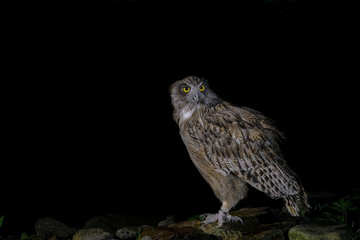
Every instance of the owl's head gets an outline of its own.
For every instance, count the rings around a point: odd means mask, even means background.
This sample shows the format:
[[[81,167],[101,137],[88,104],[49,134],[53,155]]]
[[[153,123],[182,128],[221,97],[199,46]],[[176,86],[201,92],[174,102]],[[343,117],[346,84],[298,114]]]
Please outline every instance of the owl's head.
[[[210,89],[207,80],[193,76],[189,76],[172,84],[170,88],[171,101],[174,108],[174,118],[178,123],[182,115],[192,113],[196,109],[203,107],[211,107],[217,105],[221,101],[219,97]]]

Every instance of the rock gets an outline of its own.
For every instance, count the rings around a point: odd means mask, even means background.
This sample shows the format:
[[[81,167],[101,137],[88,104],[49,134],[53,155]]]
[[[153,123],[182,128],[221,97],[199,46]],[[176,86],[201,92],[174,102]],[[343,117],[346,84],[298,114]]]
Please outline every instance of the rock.
[[[170,216],[165,219],[160,217],[151,217],[132,215],[110,214],[91,218],[86,223],[83,228],[75,233],[71,230],[69,235],[59,234],[67,237],[67,239],[57,239],[55,232],[51,226],[58,225],[57,229],[72,229],[61,223],[47,219],[44,224],[37,225],[49,227],[38,227],[39,231],[46,234],[42,236],[48,236],[48,238],[36,239],[39,240],[49,240],[49,237],[56,236],[55,240],[73,240],[103,240],[124,239],[163,240],[168,239],[175,240],[179,239],[198,240],[276,240],[284,240],[288,230],[299,223],[297,218],[293,218],[280,214],[280,211],[266,207],[261,207],[257,208],[245,208],[230,212],[231,215],[241,217],[244,222],[230,222],[224,223],[221,227],[217,227],[218,222],[206,225],[201,225],[201,220],[196,219],[179,222],[175,222],[174,216]]]
[[[148,236],[155,240],[169,240],[167,239],[176,240],[181,240],[185,239],[190,240],[219,240],[221,239],[213,235],[204,233],[204,232],[199,229],[191,227],[172,228],[170,227],[150,227],[145,229],[144,230],[141,234],[141,236]]]
[[[167,227],[158,227],[146,228],[141,234],[141,236],[149,236],[153,239],[188,239],[212,239],[235,240],[285,240],[285,235],[290,228],[298,223],[292,219],[284,221],[283,219],[279,217],[280,212],[267,207],[261,207],[259,208],[245,208],[235,211],[230,212],[231,215],[240,217],[243,219],[243,223],[237,222],[233,222],[224,223],[221,227],[217,227],[217,223],[213,223],[206,225],[201,225],[201,220],[191,220],[169,224]]]
[[[116,236],[120,238],[121,239],[132,239],[137,238],[142,231],[146,228],[151,227],[147,225],[141,225],[143,226],[135,227],[125,227],[121,228],[116,231]]]
[[[86,229],[82,229],[76,232],[73,237],[72,240],[109,240],[113,239],[113,235],[111,233],[107,232],[103,229],[99,228],[90,228]]]
[[[284,232],[290,228],[289,223],[293,227],[296,223],[291,222],[284,224],[277,219],[278,213],[274,210],[270,208],[266,207],[259,207],[257,208],[243,208],[235,211],[231,211],[230,214],[242,218],[243,223],[238,222],[230,223],[224,223],[221,227],[217,227],[217,223],[213,223],[206,225],[201,225],[200,229],[207,233],[216,235],[220,237],[225,240],[248,239],[284,239]]]
[[[217,227],[217,223],[213,223],[208,225],[201,225],[200,229],[206,233],[211,234],[212,234],[219,237],[224,240],[234,240],[239,239],[243,236],[242,232],[240,228],[241,223],[240,222],[237,222],[233,223],[226,223],[221,226],[222,227]]]
[[[213,223],[206,225],[200,225],[200,221],[193,226],[197,226],[203,231],[207,233],[215,235],[222,238],[224,240],[251,239],[254,240],[281,240],[285,239],[285,233],[292,227],[297,224],[296,221],[289,219],[280,217],[280,211],[266,207],[260,207],[256,208],[245,208],[230,212],[231,215],[241,217],[244,223],[236,222],[232,222],[224,223],[221,227],[217,227],[217,223]]]
[[[289,231],[288,235],[290,240],[325,240],[323,239],[330,240],[352,240],[352,231],[350,227],[344,224],[340,224],[325,222],[315,222],[313,223],[302,224],[292,227]]]
[[[158,226],[165,226],[175,223],[175,216],[173,215],[166,217],[166,219],[160,222],[159,222]]]
[[[258,220],[253,217],[247,218],[249,219],[244,219],[244,223],[242,224],[238,222],[234,223],[226,223],[221,226],[218,229],[217,224],[201,225],[200,229],[207,233],[212,234],[219,237],[223,240],[243,240],[247,239],[256,240],[285,240],[284,232],[287,231],[281,223],[267,224],[260,225]]]
[[[63,223],[54,219],[50,218],[46,217],[48,218],[42,218],[36,221],[35,226],[35,230],[37,234],[36,239],[39,240],[46,240],[52,237],[54,238],[54,237],[58,239],[71,239],[72,237],[79,229],[70,227]]]
[[[217,223],[213,223],[206,225],[201,225],[201,221],[199,220],[189,220],[191,221],[186,221],[172,224],[167,227],[169,227],[178,229],[187,228],[195,228],[200,230],[205,233],[212,235],[218,236],[222,239],[236,239],[241,238],[242,234],[240,229],[243,224],[239,222],[231,223],[224,223],[221,227],[217,227]]]
[[[116,236],[117,236],[121,239],[129,239],[136,238],[141,230],[140,228],[136,227],[125,227],[118,229],[116,232]]]

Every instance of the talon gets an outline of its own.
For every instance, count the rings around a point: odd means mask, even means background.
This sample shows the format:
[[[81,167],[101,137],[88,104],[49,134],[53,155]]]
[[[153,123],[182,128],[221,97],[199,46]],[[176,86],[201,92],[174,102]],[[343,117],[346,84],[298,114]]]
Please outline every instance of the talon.
[[[240,217],[235,216],[232,216],[229,214],[228,213],[227,220],[233,222],[240,221],[242,225],[243,221]]]
[[[242,223],[243,223],[242,219],[238,217],[234,216],[232,216],[228,213],[222,212],[221,210],[216,214],[203,214],[199,216],[201,217],[205,217],[205,220],[200,223],[200,225],[206,224],[204,225],[206,225],[210,223],[217,222],[218,222],[218,226],[216,227],[220,227],[224,222],[232,222],[239,221]]]

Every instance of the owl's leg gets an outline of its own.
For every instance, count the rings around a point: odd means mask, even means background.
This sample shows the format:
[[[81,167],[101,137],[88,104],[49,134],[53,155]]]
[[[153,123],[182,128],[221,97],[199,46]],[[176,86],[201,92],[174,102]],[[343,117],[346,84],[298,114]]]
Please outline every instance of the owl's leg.
[[[224,222],[237,221],[243,222],[239,217],[231,216],[228,211],[235,206],[240,200],[246,197],[247,192],[248,188],[246,183],[241,180],[240,178],[233,174],[226,175],[222,175],[221,173],[214,172],[210,172],[213,180],[208,182],[209,183],[218,199],[220,200],[222,204],[221,208],[219,212],[215,214],[204,214],[201,216],[206,218],[201,224],[208,224],[214,222],[218,222],[218,227],[220,227]]]
[[[241,218],[235,216],[231,216],[229,213],[229,209],[230,209],[226,201],[223,201],[221,209],[218,213],[214,214],[204,214],[200,216],[202,217],[206,217],[204,221],[200,224],[207,224],[215,222],[218,222],[218,226],[216,227],[220,227],[224,222],[229,222],[240,221],[241,223],[243,222]]]

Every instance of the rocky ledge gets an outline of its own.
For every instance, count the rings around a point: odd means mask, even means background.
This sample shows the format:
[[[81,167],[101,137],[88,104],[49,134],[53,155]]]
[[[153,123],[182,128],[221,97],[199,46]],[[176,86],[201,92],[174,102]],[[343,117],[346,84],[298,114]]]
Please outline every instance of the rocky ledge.
[[[193,240],[260,240],[321,240],[352,240],[352,230],[346,225],[322,222],[315,222],[310,219],[300,217],[294,218],[275,209],[264,207],[257,208],[244,208],[236,211],[232,211],[231,215],[241,217],[243,222],[224,223],[221,227],[217,227],[217,223],[213,223],[208,225],[202,225],[200,219],[196,219],[177,222],[174,216],[170,216],[165,219],[154,217],[133,216],[116,214],[110,214],[89,219],[81,229],[70,227],[65,224],[51,218],[43,218],[38,220],[35,225],[36,235],[36,240],[109,240],[113,239],[160,240],[178,240],[182,239]]]

